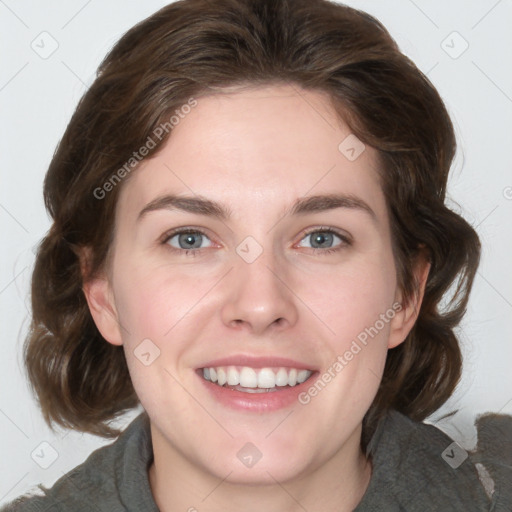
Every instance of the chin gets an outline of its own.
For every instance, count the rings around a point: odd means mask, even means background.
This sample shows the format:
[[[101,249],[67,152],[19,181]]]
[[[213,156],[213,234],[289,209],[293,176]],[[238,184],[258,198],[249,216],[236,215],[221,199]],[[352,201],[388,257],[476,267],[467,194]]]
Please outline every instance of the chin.
[[[222,450],[227,456],[223,457],[219,452],[211,454],[211,458],[205,465],[207,470],[217,478],[233,484],[248,485],[275,485],[276,481],[280,483],[292,480],[301,476],[312,466],[312,461],[308,461],[308,455],[304,453],[299,453],[297,448],[301,443],[294,443],[293,447],[283,447],[277,438],[271,442],[262,440],[253,443],[245,440],[230,441],[230,447],[226,450]]]
[[[282,483],[293,480],[301,475],[305,468],[301,468],[299,464],[289,460],[287,460],[285,464],[279,463],[277,459],[268,461],[264,463],[263,458],[252,467],[246,467],[236,459],[222,467],[220,473],[217,469],[215,473],[218,478],[226,479],[225,481],[235,485],[249,485],[258,486],[275,485],[277,482]]]

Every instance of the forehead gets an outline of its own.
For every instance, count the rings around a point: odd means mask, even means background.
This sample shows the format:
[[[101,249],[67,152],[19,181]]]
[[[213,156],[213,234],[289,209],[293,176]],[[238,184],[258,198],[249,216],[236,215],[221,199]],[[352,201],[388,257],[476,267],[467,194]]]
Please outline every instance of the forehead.
[[[168,193],[206,196],[227,204],[234,210],[243,210],[251,207],[260,211],[263,205],[268,213],[281,211],[284,204],[291,204],[296,198],[311,194],[342,192],[362,196],[378,211],[384,207],[378,176],[376,151],[358,141],[344,122],[337,116],[329,99],[324,93],[304,90],[292,85],[279,85],[231,91],[197,98],[197,105],[179,120],[164,146],[156,156],[143,162],[123,188],[119,206],[122,210],[138,211],[157,196]]]

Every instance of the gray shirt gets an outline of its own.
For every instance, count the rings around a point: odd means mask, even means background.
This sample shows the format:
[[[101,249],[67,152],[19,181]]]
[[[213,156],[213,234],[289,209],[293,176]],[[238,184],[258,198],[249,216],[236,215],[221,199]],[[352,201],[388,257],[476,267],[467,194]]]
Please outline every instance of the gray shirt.
[[[512,512],[512,416],[489,415],[480,418],[477,423],[479,441],[476,452],[469,454],[436,427],[414,421],[395,411],[389,411],[379,424],[367,448],[372,455],[373,471],[370,483],[362,500],[354,512],[380,512],[477,511]],[[93,452],[86,461],[62,477],[49,489],[40,486],[44,496],[23,496],[3,508],[0,512],[158,512],[149,483],[147,471],[153,457],[148,415],[142,412],[127,428],[116,441]]]

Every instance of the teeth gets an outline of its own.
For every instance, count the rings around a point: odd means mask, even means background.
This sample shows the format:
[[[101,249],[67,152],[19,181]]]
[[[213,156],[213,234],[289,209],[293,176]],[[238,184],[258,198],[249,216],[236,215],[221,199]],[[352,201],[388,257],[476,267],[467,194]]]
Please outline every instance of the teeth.
[[[267,368],[262,368],[259,372],[257,376],[257,387],[262,388],[272,388],[276,386],[276,377],[274,373],[271,369]],[[255,385],[251,387],[256,387]]]
[[[227,377],[226,372],[224,368],[219,368],[216,370],[217,376],[217,381],[218,385],[223,386],[227,381]],[[212,369],[210,369],[210,377],[212,382],[216,382],[213,380],[214,376],[211,371]],[[215,373],[215,368],[214,370]]]
[[[256,373],[253,369],[248,367],[244,367],[241,371],[239,375],[240,375],[240,383],[239,381],[240,386],[245,387],[252,388],[257,387],[258,381],[258,377]]]
[[[240,383],[240,373],[233,367],[229,367],[227,371],[227,381],[228,385],[233,386],[239,385]]]
[[[276,386],[284,386],[288,385],[288,373],[284,368],[280,368],[277,373],[275,383],[276,381]]]
[[[312,371],[303,369],[287,368],[266,368],[256,369],[249,367],[238,367],[231,366],[227,367],[203,368],[203,375],[204,379],[222,386],[226,385],[231,386],[237,386],[250,389],[251,388],[271,389],[276,387],[293,386],[304,382],[311,376]]]
[[[299,383],[303,383],[309,377],[308,372],[307,370],[299,370],[297,374],[297,382]]]

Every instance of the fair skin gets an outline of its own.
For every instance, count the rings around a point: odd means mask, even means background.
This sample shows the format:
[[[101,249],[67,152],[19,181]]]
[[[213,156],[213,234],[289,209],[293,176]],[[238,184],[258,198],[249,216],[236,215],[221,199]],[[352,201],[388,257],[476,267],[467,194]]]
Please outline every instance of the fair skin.
[[[337,147],[351,132],[335,115],[326,95],[285,85],[274,85],[200,97],[197,105],[176,127],[158,155],[143,162],[124,185],[117,205],[115,235],[109,272],[88,282],[84,289],[95,323],[108,343],[123,345],[134,387],[151,420],[154,461],[148,472],[151,488],[160,511],[190,510],[227,511],[350,511],[359,503],[369,483],[372,468],[360,449],[362,419],[377,392],[388,350],[403,342],[414,323],[428,270],[427,264],[417,265],[420,293],[389,319],[379,331],[307,405],[293,399],[294,386],[263,394],[231,391],[205,380],[201,369],[220,358],[245,357],[255,368],[288,366],[313,372],[300,389],[307,391],[360,334],[402,299],[397,283],[388,215],[377,172],[377,153],[369,146],[352,162]],[[193,212],[163,204],[139,214],[149,203],[165,195],[206,199],[223,206],[230,215],[222,219],[203,210]],[[297,199],[334,194],[358,200],[298,213],[290,211]],[[145,338],[160,351],[159,357],[146,366],[133,353]],[[236,454],[249,442],[249,455],[261,454],[261,458],[250,468]],[[169,232],[182,227],[195,232],[180,237]],[[243,256],[261,250],[261,255],[249,263]],[[294,361],[287,365],[284,361],[271,365],[274,357]],[[250,235],[249,245],[236,247]]]

